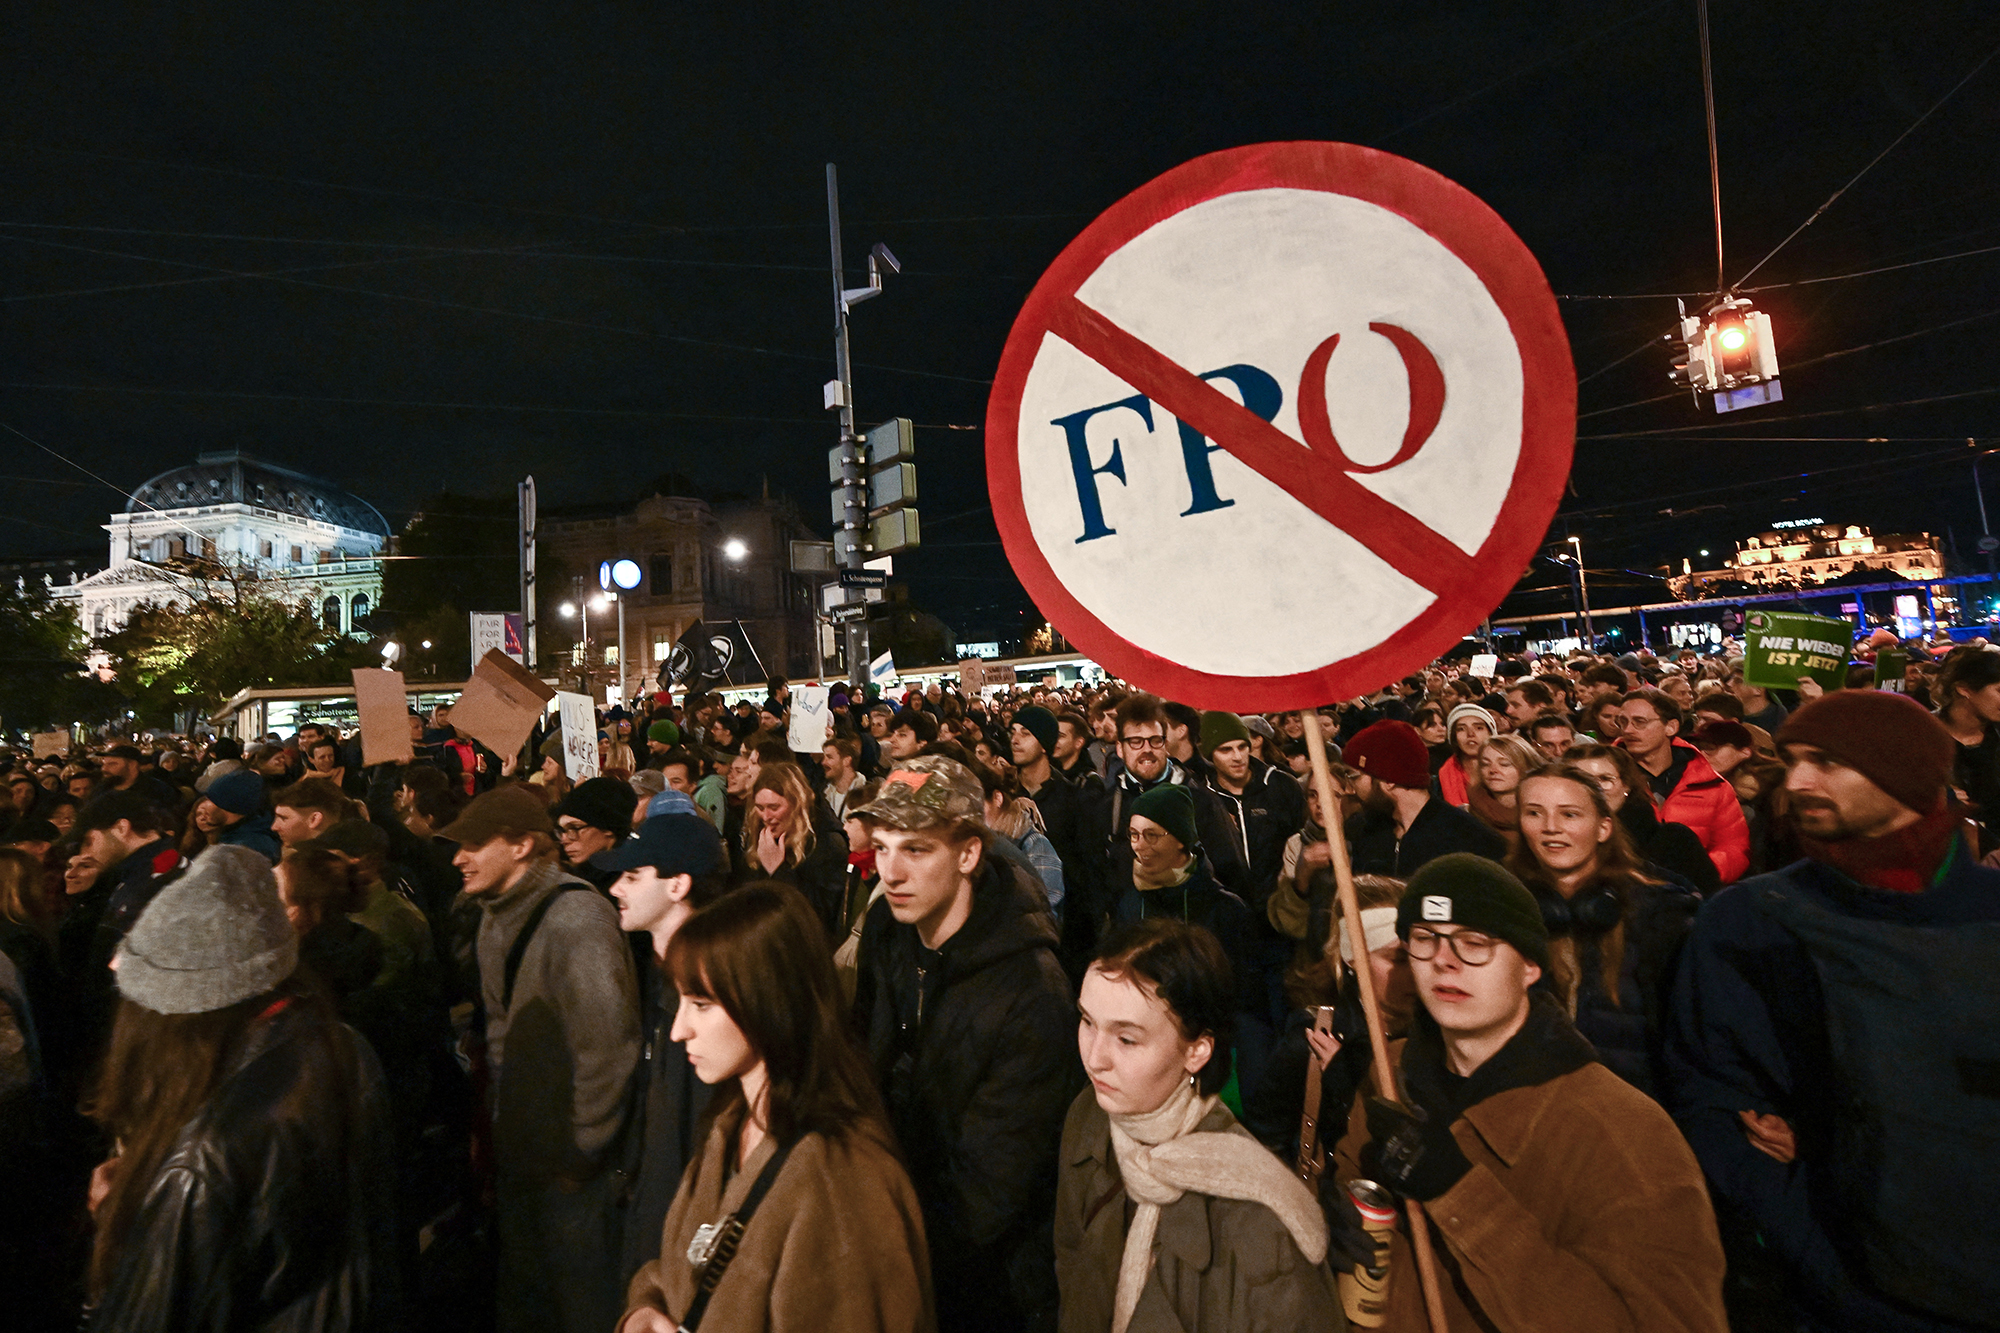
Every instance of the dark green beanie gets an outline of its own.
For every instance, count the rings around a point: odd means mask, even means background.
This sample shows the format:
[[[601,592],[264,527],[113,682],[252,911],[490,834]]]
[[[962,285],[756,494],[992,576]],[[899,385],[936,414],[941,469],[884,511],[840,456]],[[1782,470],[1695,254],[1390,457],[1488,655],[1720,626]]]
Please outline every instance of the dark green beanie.
[[[1493,936],[1514,946],[1525,958],[1546,969],[1549,962],[1549,934],[1540,909],[1532,893],[1510,871],[1496,861],[1470,853],[1450,853],[1428,862],[1410,878],[1398,908],[1397,933],[1406,942],[1414,925],[1455,925]]]
[[[1162,828],[1191,852],[1199,848],[1199,838],[1196,827],[1194,799],[1186,787],[1167,783],[1162,783],[1142,793],[1133,803],[1130,812],[1132,816],[1143,816]]]
[[[1237,741],[1247,742],[1251,739],[1248,729],[1239,715],[1224,711],[1207,711],[1202,714],[1198,750],[1205,757],[1211,756],[1214,750],[1222,744]]]
[[[678,744],[681,736],[679,727],[669,719],[662,719],[654,722],[648,727],[647,740],[673,746]]]
[[[1013,716],[1012,721],[1030,732],[1040,744],[1044,752],[1052,756],[1059,738],[1058,722],[1054,714],[1045,708],[1032,704],[1021,708]]]

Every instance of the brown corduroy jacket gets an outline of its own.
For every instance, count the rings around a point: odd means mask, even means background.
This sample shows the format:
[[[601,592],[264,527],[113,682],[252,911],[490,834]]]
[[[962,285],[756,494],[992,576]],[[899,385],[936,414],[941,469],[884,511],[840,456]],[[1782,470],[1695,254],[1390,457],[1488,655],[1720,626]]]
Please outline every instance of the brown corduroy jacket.
[[[900,1162],[883,1141],[858,1131],[834,1141],[813,1133],[798,1141],[743,1233],[736,1255],[713,1293],[700,1327],[724,1333],[935,1333],[927,1247],[917,1197]],[[739,1172],[724,1174],[735,1141],[734,1126],[718,1122],[683,1180],[664,1224],[660,1258],[643,1266],[629,1284],[624,1328],[637,1308],[650,1307],[681,1323],[693,1301],[697,1274],[685,1254],[698,1226],[719,1221],[738,1207],[776,1148],[767,1137]]]
[[[1459,1333],[1726,1333],[1722,1293],[1724,1257],[1703,1177],[1676,1125],[1656,1103],[1594,1061],[1542,1084],[1505,1090],[1471,1106],[1451,1128],[1472,1169],[1455,1186],[1426,1205],[1450,1330]],[[1428,1329],[1405,1218],[1393,1238],[1388,1330],[1421,1333]],[[1346,1180],[1360,1175],[1358,1152],[1368,1140],[1365,1097],[1357,1097],[1345,1135],[1327,1168]],[[1390,1058],[1400,1066],[1403,1042],[1393,1045]]]

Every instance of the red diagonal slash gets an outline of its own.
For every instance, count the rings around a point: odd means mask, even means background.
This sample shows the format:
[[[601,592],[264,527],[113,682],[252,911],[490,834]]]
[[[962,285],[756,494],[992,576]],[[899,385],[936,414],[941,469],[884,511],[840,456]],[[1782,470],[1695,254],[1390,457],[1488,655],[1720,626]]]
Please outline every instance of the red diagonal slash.
[[[1054,301],[1049,330],[1147,396],[1330,523],[1349,534],[1406,577],[1435,593],[1473,575],[1473,561],[1460,547],[1250,411],[1072,296]]]

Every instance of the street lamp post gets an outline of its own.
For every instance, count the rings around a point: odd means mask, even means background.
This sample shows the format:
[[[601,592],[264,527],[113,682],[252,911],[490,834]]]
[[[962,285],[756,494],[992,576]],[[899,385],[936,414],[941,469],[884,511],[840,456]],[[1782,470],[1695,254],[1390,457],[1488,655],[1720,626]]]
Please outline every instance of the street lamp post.
[[[1570,535],[1568,542],[1573,548],[1577,577],[1580,612],[1586,641],[1594,651],[1595,637],[1587,596],[1587,583],[1581,554],[1580,539]]]
[[[1995,571],[1995,551],[2000,548],[2000,542],[1996,542],[1990,531],[1979,471],[1979,463],[1984,458],[1997,450],[1988,449],[1975,454],[1972,463],[1972,475],[1982,527],[1982,536],[1979,546],[1985,556],[1990,580]],[[1976,439],[1968,438],[1967,443],[1970,448],[1976,446]]]

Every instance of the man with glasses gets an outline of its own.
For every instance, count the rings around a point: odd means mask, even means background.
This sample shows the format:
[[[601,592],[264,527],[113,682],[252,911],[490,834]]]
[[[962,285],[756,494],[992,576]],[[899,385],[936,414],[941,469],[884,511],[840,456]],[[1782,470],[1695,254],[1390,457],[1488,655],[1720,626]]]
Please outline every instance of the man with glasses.
[[[1670,697],[1652,688],[1627,693],[1620,706],[1621,727],[1617,743],[1631,755],[1648,779],[1651,798],[1661,821],[1684,824],[1696,833],[1725,886],[1740,878],[1749,868],[1749,832],[1733,787],[1715,771],[1695,746],[1679,738],[1682,718],[1680,707]]]
[[[1598,1062],[1543,979],[1550,962],[1550,936],[1534,896],[1503,866],[1472,854],[1437,858],[1412,876],[1396,913],[1421,1007],[1406,1041],[1390,1052],[1400,1071],[1403,1099],[1358,1098],[1327,1181],[1366,1177],[1426,1206],[1427,1223],[1442,1240],[1443,1299],[1449,1327],[1488,1327],[1508,1333],[1582,1333],[1605,1329],[1724,1330],[1724,1257],[1703,1178],[1692,1154],[1663,1109]],[[1405,1218],[1391,1239],[1388,1328],[1424,1328],[1423,1294],[1410,1255]]]
[[[1134,801],[1159,785],[1186,787],[1193,801],[1200,844],[1219,886],[1234,891],[1245,884],[1249,871],[1232,818],[1212,790],[1190,780],[1187,773],[1167,753],[1167,717],[1159,697],[1138,692],[1121,701],[1116,710],[1119,764],[1111,787],[1105,845],[1110,867],[1102,883],[1121,886],[1132,881],[1133,855],[1128,836]]]
[[[637,794],[629,784],[613,777],[598,777],[581,782],[551,810],[559,840],[563,869],[607,893],[620,872],[593,866],[591,858],[620,846],[632,832]]]

